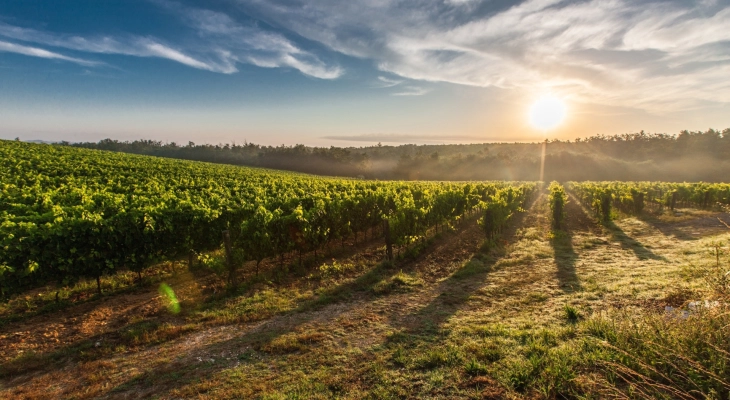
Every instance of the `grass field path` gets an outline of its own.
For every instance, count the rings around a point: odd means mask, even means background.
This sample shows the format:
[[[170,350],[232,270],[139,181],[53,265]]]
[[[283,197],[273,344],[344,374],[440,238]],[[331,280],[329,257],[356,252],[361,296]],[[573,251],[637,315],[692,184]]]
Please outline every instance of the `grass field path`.
[[[568,200],[566,230],[552,233],[546,195],[539,196],[524,213],[519,213],[496,245],[488,245],[474,217],[453,231],[440,234],[418,256],[389,265],[378,262],[382,256],[378,240],[359,246],[359,253],[341,256],[338,263],[359,266],[326,284],[302,276],[281,285],[264,285],[238,298],[220,300],[202,311],[176,316],[168,314],[154,289],[110,296],[60,311],[57,315],[29,319],[2,330],[3,360],[0,397],[15,398],[404,398],[460,398],[541,397],[541,387],[523,388],[520,374],[539,340],[555,352],[568,345],[578,335],[565,314],[568,307],[583,317],[610,308],[630,310],[634,307],[657,310],[689,299],[701,284],[691,279],[691,266],[704,262],[706,242],[730,235],[710,222],[717,215],[691,210],[679,216],[646,219],[626,218],[602,226],[572,197]],[[94,322],[92,331],[61,331],[58,346],[38,347],[39,355],[23,358],[4,345],[19,345],[14,332],[38,332],[74,318],[87,322],[96,315],[104,323]],[[204,298],[202,287],[211,283],[178,276],[183,307]],[[136,326],[143,332],[150,326],[157,327],[137,344],[125,340]],[[100,318],[112,307],[114,318]],[[34,337],[30,339],[42,344],[52,339]]]

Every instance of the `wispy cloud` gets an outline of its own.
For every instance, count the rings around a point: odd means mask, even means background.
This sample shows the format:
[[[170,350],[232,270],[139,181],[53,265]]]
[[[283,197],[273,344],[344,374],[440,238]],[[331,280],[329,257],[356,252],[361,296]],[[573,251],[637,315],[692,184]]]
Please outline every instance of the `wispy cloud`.
[[[59,60],[71,62],[86,66],[94,66],[99,65],[102,63],[67,56],[35,47],[26,46],[8,42],[0,41],[0,52],[8,52],[20,54],[28,56]]]
[[[237,22],[225,13],[210,10],[187,7],[171,1],[158,0],[153,2],[168,10],[187,24],[196,39],[184,46],[176,46],[159,38],[129,34],[112,36],[108,35],[85,36],[48,32],[0,23],[0,36],[33,44],[82,52],[104,54],[116,54],[140,57],[153,57],[166,59],[194,68],[218,73],[231,74],[237,72],[237,63],[247,63],[268,68],[286,67],[295,69],[306,75],[323,79],[335,79],[342,75],[343,69],[336,65],[328,65],[315,55],[300,48],[279,33],[266,31],[254,25],[245,25]],[[89,66],[98,65],[81,59],[65,56],[59,53],[34,47],[5,42],[2,51],[11,51],[33,56],[66,60]]]
[[[356,57],[372,60],[380,70],[412,80],[448,82],[474,86],[491,86],[531,92],[548,88],[581,101],[641,108],[646,110],[666,112],[690,108],[706,102],[730,103],[730,4],[726,1],[657,0],[642,2],[623,0],[529,0],[513,3],[474,0],[466,1],[425,2],[418,0],[362,2],[287,0],[231,0],[241,5],[254,16],[275,25],[285,27],[306,38],[319,42],[336,51]]]
[[[400,80],[388,78],[383,76],[379,76],[378,78],[378,82],[373,86],[376,88],[388,88],[396,86],[404,82],[402,81],[404,80]]]
[[[232,60],[225,53],[214,53],[211,60],[198,59],[168,45],[164,44],[158,39],[136,36],[117,37],[105,36],[84,37],[76,35],[57,34],[0,23],[0,36],[37,44],[83,52],[103,54],[117,54],[141,57],[155,57],[167,59],[195,68],[229,74],[237,71]]]
[[[342,68],[336,65],[328,65],[311,52],[305,51],[281,34],[264,30],[253,24],[245,24],[238,22],[228,15],[221,12],[199,8],[185,7],[178,3],[166,0],[154,0],[159,5],[182,18],[188,25],[197,31],[198,36],[224,50],[230,59],[238,62],[249,63],[260,67],[271,68],[289,67],[297,70],[306,75],[322,79],[335,79],[341,76],[344,72]]]
[[[402,91],[396,92],[392,94],[395,96],[420,96],[429,93],[430,89],[425,88],[416,86],[404,86]]]
[[[397,91],[389,93],[394,96],[420,96],[429,93],[432,89],[413,85],[404,84],[405,80],[388,78],[383,76],[378,76],[378,80],[372,87],[376,89],[380,89],[395,88]]]

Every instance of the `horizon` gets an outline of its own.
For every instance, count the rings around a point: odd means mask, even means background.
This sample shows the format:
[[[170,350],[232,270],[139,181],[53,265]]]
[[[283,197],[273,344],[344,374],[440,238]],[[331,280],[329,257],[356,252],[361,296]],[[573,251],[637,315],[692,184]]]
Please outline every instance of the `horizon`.
[[[507,2],[452,0],[441,2],[382,2],[375,4],[308,3],[300,1],[223,0],[219,2],[144,0],[98,2],[81,0],[60,4],[33,0],[0,4],[0,73],[4,77],[0,94],[0,138],[44,141],[95,142],[107,138],[132,141],[142,139],[181,143],[253,143],[272,146],[299,144],[316,147],[368,147],[380,142],[385,145],[418,144],[528,143],[645,131],[672,134],[730,126],[730,1],[654,1],[637,4],[630,2],[534,0]]]
[[[293,147],[301,145],[310,148],[321,148],[325,149],[331,147],[347,149],[362,149],[378,147],[431,146],[464,146],[521,144],[538,145],[544,143],[574,143],[585,142],[593,138],[609,138],[630,135],[662,136],[675,139],[683,132],[694,134],[699,133],[716,132],[724,137],[730,134],[730,128],[720,129],[710,128],[706,131],[695,131],[683,130],[676,134],[640,131],[636,132],[608,135],[598,135],[586,136],[573,139],[564,139],[545,137],[538,141],[502,141],[480,142],[420,142],[390,141],[383,140],[376,143],[372,141],[367,145],[353,141],[359,144],[343,145],[319,146],[300,143],[261,144],[250,141],[244,139],[243,143],[234,141],[226,142],[192,142],[192,146],[223,146],[227,145],[236,146],[254,145],[264,147]],[[129,140],[122,140],[109,137],[94,141],[80,141],[74,142],[61,139],[54,141],[16,137],[11,139],[0,138],[0,140],[13,140],[38,144],[68,144],[75,145],[88,143],[97,144],[107,140],[115,141],[121,143],[131,143],[137,141],[157,142],[163,146],[174,145],[185,148],[189,144],[172,141],[164,141],[151,138],[144,138]]]

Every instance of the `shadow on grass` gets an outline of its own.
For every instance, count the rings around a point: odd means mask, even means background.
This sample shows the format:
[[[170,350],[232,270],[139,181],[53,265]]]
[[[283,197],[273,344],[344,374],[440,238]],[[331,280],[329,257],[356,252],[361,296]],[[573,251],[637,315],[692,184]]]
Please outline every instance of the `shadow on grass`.
[[[388,290],[380,291],[378,286],[384,282],[399,282],[398,276],[411,272],[418,263],[412,262],[395,263],[381,262],[366,270],[353,280],[326,290],[314,298],[302,302],[293,310],[277,313],[259,325],[252,327],[246,332],[218,342],[206,344],[185,352],[174,362],[158,366],[151,366],[140,375],[130,379],[110,390],[115,393],[134,391],[138,392],[154,387],[155,396],[163,396],[188,385],[203,382],[215,376],[220,372],[234,367],[257,362],[281,355],[295,354],[317,345],[319,339],[302,328],[310,323],[320,324],[335,321],[355,308],[362,306],[360,301],[352,301],[354,297],[369,299],[389,294]],[[433,251],[433,246],[426,242],[426,247],[412,257],[418,259]],[[331,306],[326,312],[315,312]]]
[[[257,277],[246,281],[233,293],[224,291],[212,294],[200,303],[184,308],[183,313],[175,316],[163,312],[151,318],[138,322],[125,324],[111,332],[101,333],[44,353],[31,353],[0,364],[0,380],[38,371],[51,371],[69,362],[92,362],[113,356],[116,348],[120,346],[136,348],[140,350],[171,341],[195,330],[204,330],[214,326],[261,321],[279,316],[284,316],[300,322],[296,324],[288,324],[291,329],[281,329],[281,326],[269,328],[267,324],[252,338],[243,337],[243,342],[261,343],[275,339],[312,319],[306,312],[320,309],[332,303],[347,301],[359,292],[368,293],[381,279],[397,272],[389,263],[379,263],[364,271],[354,281],[337,286],[312,299],[302,301],[296,309],[267,311],[255,316],[241,316],[230,320],[210,321],[196,314],[224,307],[231,299],[253,295],[261,284],[272,279],[280,269],[276,268],[264,272]],[[285,285],[304,279],[305,274],[290,273]],[[343,251],[344,257],[351,256],[350,252]],[[126,290],[139,290],[138,286]],[[293,318],[297,313],[304,317]],[[151,292],[152,297],[156,296],[156,292]],[[144,377],[148,381],[154,377]]]
[[[725,231],[730,222],[730,218],[727,213],[718,213],[704,216],[700,216],[692,219],[670,222],[661,219],[661,214],[650,214],[646,213],[639,218],[644,222],[647,223],[667,237],[672,237],[684,241],[692,241],[700,239],[709,234]],[[704,232],[701,236],[694,232],[698,230]]]
[[[311,339],[288,338],[287,334],[298,332],[300,327],[317,318],[317,314],[301,312],[297,309],[276,314],[260,325],[252,327],[244,333],[212,343],[206,343],[204,338],[202,345],[189,348],[172,360],[158,361],[137,365],[141,373],[105,391],[105,395],[131,391],[148,394],[142,396],[163,396],[175,389],[206,380],[219,372],[243,364],[256,362],[270,354],[284,354],[296,352],[313,343]],[[156,352],[155,347],[197,332],[205,336],[211,327],[206,325],[187,324],[183,315],[174,324],[152,319],[128,324],[110,333],[99,334],[50,352],[39,354],[30,353],[0,365],[0,386],[21,375],[59,370],[70,363],[86,364],[116,358],[119,346],[128,346],[133,349],[131,355],[149,351]],[[326,320],[334,320],[357,304],[352,303],[326,314]],[[259,357],[250,357],[254,353]],[[136,344],[139,339],[142,343]]]
[[[306,352],[308,347],[317,346],[322,338],[302,331],[304,325],[317,319],[317,314],[294,311],[280,315],[244,333],[213,343],[207,343],[197,348],[187,349],[172,362],[147,366],[140,375],[133,377],[111,389],[109,394],[129,392],[153,392],[155,397],[164,397],[175,390],[182,389],[189,385],[204,382],[227,370],[249,364],[255,364],[279,356]],[[345,307],[341,307],[324,317],[330,321],[335,320],[357,305],[350,303]]]
[[[158,319],[149,318],[136,322],[127,323],[111,332],[99,333],[74,342],[54,350],[43,353],[28,352],[4,363],[0,364],[0,379],[9,378],[38,371],[49,371],[60,368],[70,362],[90,362],[105,358],[111,357],[118,353],[118,349],[140,346],[149,347],[177,338],[193,330],[193,325],[186,323],[183,318],[167,316]]]
[[[399,256],[392,261],[383,261],[354,280],[328,290],[323,293],[315,299],[302,304],[296,311],[311,311],[333,303],[350,300],[355,295],[364,295],[369,298],[386,295],[399,290],[399,286],[407,286],[407,283],[399,279],[404,274],[410,274],[414,272],[419,260],[435,251],[434,242],[443,238],[444,233],[440,232],[431,237],[424,243],[420,242],[407,249],[402,250]],[[467,229],[471,224],[459,225],[456,231],[445,233],[449,235],[457,235]],[[476,223],[477,218],[471,216],[469,223]],[[383,284],[388,282],[394,283],[391,288]],[[409,289],[402,287],[400,289]]]
[[[210,339],[202,339],[202,344],[187,347],[171,361],[140,365],[141,374],[108,389],[117,394],[131,391],[162,396],[191,384],[203,382],[230,368],[267,359],[276,355],[306,351],[306,346],[317,346],[317,338],[306,337],[305,325],[314,322],[318,324],[334,321],[360,305],[360,301],[352,301],[354,297],[366,299],[384,295],[376,286],[382,282],[400,282],[398,275],[412,271],[418,264],[413,262],[405,262],[398,265],[379,263],[357,272],[354,279],[327,290],[315,297],[299,301],[294,309],[276,310],[262,318],[250,321],[236,320],[226,325],[232,325],[248,322],[261,321],[255,325],[240,325],[240,332],[231,331],[231,336],[224,336],[220,341],[209,343]],[[155,321],[145,322],[132,326],[122,327],[109,336],[89,338],[76,346],[69,346],[50,354],[40,355],[32,360],[20,360],[5,370],[4,378],[25,374],[33,370],[52,370],[69,362],[89,362],[114,357],[114,345],[123,344],[130,339],[117,337],[127,331],[143,335],[147,332],[153,332],[160,327]],[[138,347],[132,354],[154,350],[155,344],[163,344],[183,335],[193,337],[197,330],[204,338],[211,329],[207,322],[192,318],[193,325],[185,323],[191,315],[178,315],[181,331],[175,331],[155,342],[146,342]],[[230,296],[218,296],[195,310],[207,309],[224,304]],[[466,269],[454,279],[464,279],[472,275]],[[434,246],[430,246],[417,255],[416,259],[428,254]],[[242,288],[247,294],[240,292],[236,294],[247,296],[249,289],[254,290],[254,286]],[[327,307],[324,313],[313,312]],[[100,340],[103,348],[94,347]],[[291,280],[302,280],[300,276]]]
[[[467,303],[474,293],[483,287],[495,265],[506,253],[506,249],[500,245],[493,245],[485,241],[474,256],[446,279],[439,284],[436,290],[440,293],[425,306],[417,311],[405,317],[403,321],[394,321],[395,325],[409,324],[407,329],[411,335],[428,336],[437,336],[441,327]],[[515,238],[518,228],[523,226],[525,217],[529,212],[519,212],[498,240],[510,242]],[[534,199],[527,208],[532,209],[538,201],[539,197]],[[404,321],[415,321],[410,323]]]
[[[35,304],[36,308],[31,311],[10,312],[4,315],[0,316],[0,334],[7,328],[13,328],[13,325],[40,316],[58,313],[72,308],[86,306],[90,304],[101,304],[103,300],[116,296],[134,294],[148,290],[153,287],[171,277],[169,274],[158,274],[160,275],[144,276],[143,281],[127,285],[119,285],[110,289],[107,286],[102,294],[98,294],[94,283],[93,289],[77,290],[73,288],[67,291],[71,293],[69,297],[61,298],[57,301],[41,301]],[[104,281],[111,279],[115,279],[115,276],[105,276]],[[51,292],[57,289],[47,289]],[[20,299],[26,296],[19,296]],[[107,285],[106,281],[103,285]]]
[[[614,241],[618,241],[623,249],[628,249],[632,251],[638,259],[643,260],[649,259],[667,262],[668,260],[664,257],[655,253],[636,240],[630,237],[617,225],[613,221],[609,221],[604,223],[604,224],[609,230]]]
[[[554,254],[554,260],[557,267],[556,275],[558,279],[561,289],[565,292],[573,292],[581,289],[580,281],[576,273],[576,263],[578,256],[573,247],[572,242],[572,235],[570,231],[560,231],[554,231],[550,241]]]
[[[496,255],[490,256],[475,256],[444,281],[440,283],[438,288],[439,294],[424,307],[408,316],[405,321],[416,321],[408,327],[409,334],[423,336],[436,336],[439,332],[439,328],[453,316],[464,304],[468,302],[472,295],[483,286],[494,266],[500,257]],[[403,321],[395,321],[396,324],[402,324]]]
[[[561,289],[565,292],[573,292],[583,289],[577,274],[576,266],[579,256],[576,252],[573,246],[573,240],[574,234],[586,234],[595,235],[597,231],[601,231],[600,226],[588,213],[577,198],[573,194],[569,194],[570,200],[567,205],[566,210],[565,230],[559,230],[553,231],[550,240],[550,244],[553,250],[554,261],[557,267],[556,276],[559,282]]]

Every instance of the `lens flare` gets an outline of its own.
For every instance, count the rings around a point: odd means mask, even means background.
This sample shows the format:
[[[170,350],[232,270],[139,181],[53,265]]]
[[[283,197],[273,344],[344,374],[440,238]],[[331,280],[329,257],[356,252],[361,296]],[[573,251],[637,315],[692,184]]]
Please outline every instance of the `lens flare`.
[[[545,95],[532,104],[529,113],[529,121],[535,128],[546,131],[553,129],[560,125],[566,117],[566,107],[564,102],[560,99],[552,95]]]
[[[180,304],[173,290],[168,284],[162,283],[158,290],[160,295],[167,300],[167,307],[170,312],[174,314],[179,313],[181,309]]]

